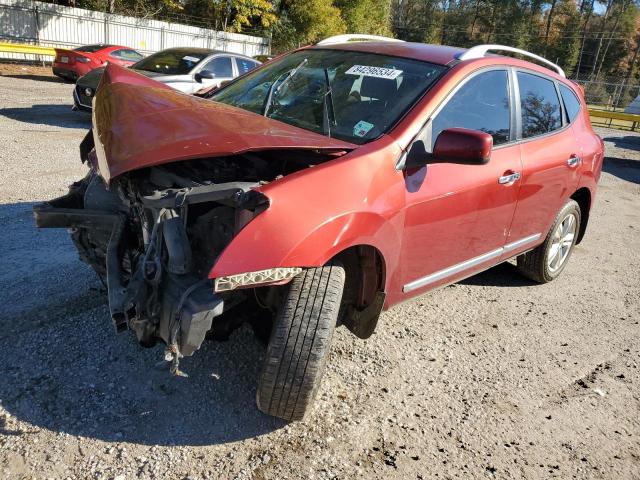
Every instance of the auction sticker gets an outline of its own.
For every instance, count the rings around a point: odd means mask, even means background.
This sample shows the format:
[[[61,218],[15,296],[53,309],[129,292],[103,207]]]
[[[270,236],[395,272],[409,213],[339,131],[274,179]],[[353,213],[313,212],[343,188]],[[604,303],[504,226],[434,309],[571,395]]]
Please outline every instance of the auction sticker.
[[[355,136],[362,137],[366,136],[369,131],[374,127],[374,125],[368,122],[361,120],[354,127],[353,133]]]
[[[189,56],[184,56],[183,59],[184,60],[192,62],[198,62],[201,60],[197,57]]]
[[[396,78],[403,73],[403,71],[390,68],[378,67],[370,66],[354,65],[345,72],[346,74],[362,76],[381,78],[389,79],[391,80]]]

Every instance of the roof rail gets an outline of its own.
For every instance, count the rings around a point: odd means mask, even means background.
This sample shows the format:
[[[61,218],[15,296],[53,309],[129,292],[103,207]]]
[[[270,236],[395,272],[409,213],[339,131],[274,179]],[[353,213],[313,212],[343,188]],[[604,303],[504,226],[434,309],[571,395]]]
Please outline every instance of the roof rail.
[[[359,34],[343,34],[329,37],[318,42],[316,45],[327,45],[350,42],[351,41],[373,41],[396,42],[403,42],[403,40],[396,39],[394,38],[375,35]]]
[[[561,76],[566,78],[565,73],[561,67],[542,57],[521,49],[502,45],[492,44],[488,44],[484,45],[479,45],[471,48],[459,55],[458,59],[462,61],[472,59],[484,58],[489,51],[500,51],[516,53],[528,57],[532,58],[550,67],[554,70]]]

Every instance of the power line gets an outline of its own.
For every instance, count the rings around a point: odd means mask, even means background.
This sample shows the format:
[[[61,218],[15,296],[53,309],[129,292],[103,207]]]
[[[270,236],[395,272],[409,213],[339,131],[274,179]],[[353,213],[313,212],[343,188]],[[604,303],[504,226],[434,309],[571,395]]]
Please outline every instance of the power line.
[[[547,35],[540,33],[541,34],[519,33],[511,33],[489,32],[478,31],[473,34],[478,36],[487,35],[497,37],[501,36],[506,37],[531,38],[543,38]],[[611,32],[587,32],[584,36],[585,40],[598,40],[600,35],[604,35],[603,39],[610,40],[622,40],[631,41],[631,38],[620,36],[616,37],[610,36]],[[396,30],[410,31],[431,32],[431,28],[427,27],[409,27],[394,25],[391,27]],[[560,36],[550,33],[549,38],[560,39],[582,39],[584,35],[560,35]],[[446,27],[445,34],[454,33],[461,33],[470,34],[469,29],[449,28],[448,26],[442,25],[442,27]]]

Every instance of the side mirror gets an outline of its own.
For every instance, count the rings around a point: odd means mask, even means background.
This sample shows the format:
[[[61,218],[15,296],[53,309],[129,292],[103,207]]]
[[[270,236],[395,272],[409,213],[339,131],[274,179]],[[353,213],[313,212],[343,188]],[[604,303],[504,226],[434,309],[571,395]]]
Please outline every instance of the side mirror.
[[[205,70],[195,74],[194,78],[197,82],[201,83],[203,79],[213,79],[215,78],[215,74],[213,72]]]
[[[414,142],[401,165],[401,169],[414,168],[436,163],[451,163],[469,165],[483,165],[489,162],[493,143],[492,136],[484,132],[461,128],[450,128],[442,131],[437,137],[432,153],[427,153],[423,141]]]
[[[451,128],[443,131],[439,134],[436,140],[433,151],[434,163],[451,163],[471,165],[483,165],[489,162],[493,145],[493,139],[491,135],[480,131],[461,128]]]

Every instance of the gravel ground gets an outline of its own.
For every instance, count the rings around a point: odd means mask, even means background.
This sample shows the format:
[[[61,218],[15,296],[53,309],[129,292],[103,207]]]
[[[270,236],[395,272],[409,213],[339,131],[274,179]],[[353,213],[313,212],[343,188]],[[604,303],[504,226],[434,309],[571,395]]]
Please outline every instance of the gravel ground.
[[[208,342],[182,365],[190,378],[173,378],[158,365],[163,349],[141,349],[130,335],[115,335],[109,320],[105,296],[94,274],[79,260],[65,231],[34,229],[31,213],[32,204],[66,192],[66,185],[85,174],[76,149],[90,122],[88,115],[70,111],[72,86],[37,72],[17,75],[4,71],[0,81],[0,222],[5,246],[0,263],[0,478],[192,479],[207,478],[293,479],[298,478],[640,478],[640,147],[640,134],[600,129],[607,143],[607,158],[588,233],[561,277],[550,285],[534,285],[520,277],[509,263],[402,305],[382,315],[376,335],[364,342],[339,329],[315,410],[306,421],[289,425],[259,413],[254,406],[255,386],[265,349],[248,328],[237,330],[227,342]]]

